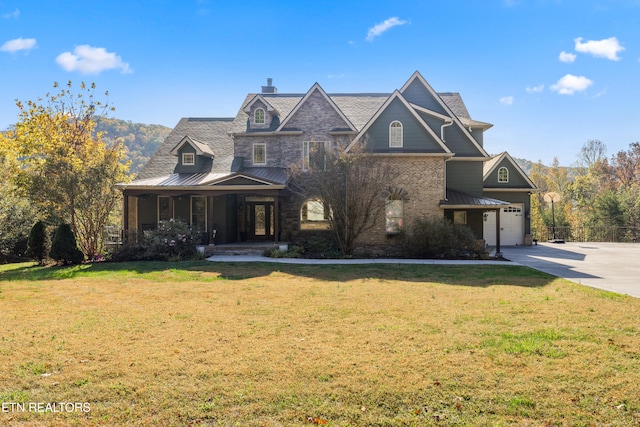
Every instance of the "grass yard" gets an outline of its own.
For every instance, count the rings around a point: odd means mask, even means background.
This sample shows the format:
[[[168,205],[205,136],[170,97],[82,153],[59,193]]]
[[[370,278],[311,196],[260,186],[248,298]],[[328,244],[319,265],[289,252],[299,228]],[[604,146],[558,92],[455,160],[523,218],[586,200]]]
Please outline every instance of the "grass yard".
[[[98,264],[67,268],[44,268],[21,265],[0,266],[0,426],[414,426],[435,425],[460,426],[640,426],[640,300],[574,284],[524,267],[504,266],[371,265],[324,266],[196,263]]]

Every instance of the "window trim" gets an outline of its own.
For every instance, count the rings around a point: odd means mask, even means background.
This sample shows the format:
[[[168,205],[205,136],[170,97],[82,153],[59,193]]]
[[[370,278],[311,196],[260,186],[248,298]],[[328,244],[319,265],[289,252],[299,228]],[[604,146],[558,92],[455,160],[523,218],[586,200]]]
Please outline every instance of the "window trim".
[[[194,166],[195,164],[195,153],[185,152],[186,153],[182,153],[182,165],[185,166]],[[191,161],[189,162],[186,160],[189,155],[191,157]]]
[[[311,198],[304,200],[300,207],[300,217],[299,215],[300,223],[300,230],[303,231],[326,230],[330,230],[330,217],[332,214],[331,210],[327,208],[323,202],[320,199]],[[323,220],[309,220],[307,215],[307,219],[303,219],[303,210],[309,202],[313,202],[318,204],[322,206],[323,212]],[[308,212],[308,206],[307,208],[307,214]]]
[[[173,212],[171,208],[172,207],[171,202],[171,197],[169,196],[157,196],[157,220],[159,224],[162,221],[167,221],[173,218],[174,216]],[[169,210],[167,219],[162,219],[161,216],[160,207],[160,203],[161,199],[167,199],[168,203],[168,210]]]
[[[389,128],[389,148],[403,148],[403,134],[404,128],[402,122],[398,121],[399,120],[395,120],[390,123]]]
[[[253,146],[252,161],[253,165],[265,165],[267,164],[267,160],[266,143],[254,143]],[[262,162],[258,162],[256,159],[256,150],[261,147],[262,149],[264,158]]]
[[[385,231],[387,235],[395,235],[399,233],[403,225],[404,215],[404,199],[397,197],[391,196],[386,199],[385,214]],[[391,216],[392,212],[389,211],[389,207],[394,203],[399,203],[399,216]]]
[[[258,124],[262,125],[266,124],[266,113],[264,109],[259,107],[260,108],[256,108],[254,112],[254,124]],[[261,111],[262,113],[262,121],[258,121],[258,112]]]
[[[467,225],[468,223],[468,218],[467,211],[461,210],[455,210],[453,213],[453,222],[454,224]]]
[[[204,199],[204,228],[203,232],[207,232],[208,226],[207,222],[208,200],[207,196],[197,195],[191,195],[190,198],[190,204],[189,208],[190,212],[190,219],[189,223],[192,228],[194,226],[193,215],[193,202],[195,198],[200,198]]]
[[[509,181],[509,170],[507,167],[503,166],[498,169],[498,182],[501,183],[508,183]]]

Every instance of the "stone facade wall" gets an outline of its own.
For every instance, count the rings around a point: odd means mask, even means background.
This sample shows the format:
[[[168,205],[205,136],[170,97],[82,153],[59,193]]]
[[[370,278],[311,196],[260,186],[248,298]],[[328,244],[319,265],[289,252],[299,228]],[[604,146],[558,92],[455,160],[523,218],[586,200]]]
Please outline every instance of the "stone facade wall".
[[[347,146],[350,137],[330,135],[330,132],[336,129],[344,129],[347,125],[337,112],[319,92],[315,90],[286,125],[287,129],[303,130],[303,135],[273,136],[264,135],[258,136],[235,136],[235,155],[244,158],[244,167],[252,167],[253,151],[253,143],[266,143],[266,167],[301,167],[303,159],[303,142],[307,141],[316,142],[329,142],[335,146]],[[262,103],[255,102],[255,108]]]

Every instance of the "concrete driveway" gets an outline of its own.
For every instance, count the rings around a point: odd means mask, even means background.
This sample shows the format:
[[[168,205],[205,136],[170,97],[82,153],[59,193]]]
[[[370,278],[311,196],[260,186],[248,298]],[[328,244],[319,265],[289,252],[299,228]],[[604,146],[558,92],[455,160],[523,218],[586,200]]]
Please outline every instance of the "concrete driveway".
[[[507,259],[538,270],[582,284],[597,288],[624,294],[640,297],[640,244],[626,243],[580,243],[572,242],[563,244],[543,243],[528,247],[522,246],[502,248],[503,256]]]

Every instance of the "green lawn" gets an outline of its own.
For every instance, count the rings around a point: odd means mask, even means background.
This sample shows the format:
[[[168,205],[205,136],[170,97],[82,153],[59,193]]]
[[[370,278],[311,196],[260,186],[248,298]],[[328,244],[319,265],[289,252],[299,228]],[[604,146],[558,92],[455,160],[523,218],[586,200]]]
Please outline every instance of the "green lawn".
[[[271,264],[221,264],[204,262],[109,264],[105,263],[65,268],[0,265],[0,425],[31,426],[77,425],[88,426],[405,426],[638,425],[640,421],[640,299],[580,286],[524,267],[500,266],[376,265],[322,266]]]

